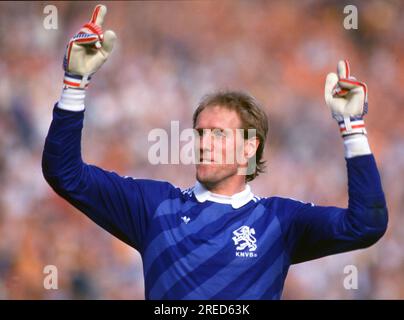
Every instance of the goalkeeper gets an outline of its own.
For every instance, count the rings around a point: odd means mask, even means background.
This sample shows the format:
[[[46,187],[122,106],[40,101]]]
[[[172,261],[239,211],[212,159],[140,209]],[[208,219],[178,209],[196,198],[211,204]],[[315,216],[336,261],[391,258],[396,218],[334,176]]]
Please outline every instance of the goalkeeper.
[[[64,87],[60,100],[54,105],[52,122],[47,136],[43,153],[42,166],[45,179],[56,192],[100,226],[140,252],[143,260],[146,299],[280,299],[288,270],[291,265],[329,255],[368,247],[380,239],[387,229],[387,208],[377,167],[369,146],[363,117],[367,111],[367,86],[351,76],[348,61],[339,61],[336,72],[328,74],[325,85],[325,101],[338,124],[344,145],[348,179],[348,208],[319,206],[279,197],[260,198],[253,194],[248,183],[263,170],[263,152],[268,128],[267,117],[254,99],[247,94],[238,92],[220,92],[206,96],[195,111],[193,121],[198,137],[200,157],[196,167],[196,184],[192,188],[181,190],[167,182],[122,177],[117,174],[83,162],[81,155],[81,139],[87,86],[95,72],[101,67],[111,53],[116,37],[112,31],[103,32],[102,27],[107,7],[98,5],[92,17],[69,42],[64,61]],[[228,154],[236,155],[239,161],[218,161]],[[256,129],[253,136],[242,135],[239,129]],[[247,171],[253,161],[257,164],[252,172]],[[246,173],[239,172],[247,167]]]

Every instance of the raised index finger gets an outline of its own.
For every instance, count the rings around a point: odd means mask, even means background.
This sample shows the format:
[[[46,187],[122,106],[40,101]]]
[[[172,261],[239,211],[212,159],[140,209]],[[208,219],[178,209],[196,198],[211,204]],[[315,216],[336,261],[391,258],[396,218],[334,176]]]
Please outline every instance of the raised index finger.
[[[102,27],[102,26],[104,19],[105,16],[107,12],[107,10],[106,6],[102,5],[97,5],[94,10],[91,18],[90,23],[92,23],[100,27]]]
[[[350,68],[349,61],[347,60],[342,60],[338,62],[337,68],[337,72],[339,79],[348,79],[350,76]]]

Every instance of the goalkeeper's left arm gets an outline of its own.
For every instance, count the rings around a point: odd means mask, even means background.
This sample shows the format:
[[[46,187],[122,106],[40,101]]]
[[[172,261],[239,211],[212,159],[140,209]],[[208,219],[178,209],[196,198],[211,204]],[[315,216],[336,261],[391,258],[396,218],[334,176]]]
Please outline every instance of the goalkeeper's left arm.
[[[374,157],[371,152],[368,141],[363,117],[367,112],[367,86],[350,75],[350,69],[348,61],[339,61],[337,69],[337,74],[331,73],[327,76],[325,88],[325,99],[334,119],[338,121],[339,131],[343,138],[348,175],[348,193],[349,199],[347,208],[316,206],[312,204],[294,203],[295,209],[281,221],[286,234],[286,243],[293,264],[324,256],[370,246],[380,239],[386,230],[388,221],[387,208],[379,174]],[[327,179],[326,173],[322,178]]]

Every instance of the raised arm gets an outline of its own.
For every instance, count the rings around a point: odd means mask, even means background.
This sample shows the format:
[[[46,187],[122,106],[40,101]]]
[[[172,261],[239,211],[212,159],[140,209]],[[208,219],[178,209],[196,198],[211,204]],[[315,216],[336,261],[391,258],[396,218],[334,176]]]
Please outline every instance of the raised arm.
[[[340,61],[337,68],[339,74],[331,73],[327,76],[325,88],[325,100],[331,111],[333,117],[338,121],[340,132],[344,140],[345,154],[348,176],[348,208],[326,207],[297,203],[290,204],[294,209],[291,214],[283,219],[284,229],[292,263],[297,263],[336,253],[367,247],[375,243],[386,231],[388,218],[386,203],[377,166],[369,146],[363,117],[367,112],[367,88],[365,84],[350,76],[350,69],[348,61]]]
[[[54,191],[84,213],[99,225],[125,242],[141,251],[147,228],[148,214],[154,212],[158,194],[160,199],[169,193],[171,185],[161,182],[128,178],[124,178],[114,173],[83,163],[81,155],[81,131],[83,126],[84,110],[84,101],[87,85],[92,76],[106,60],[111,52],[116,37],[112,31],[103,32],[101,28],[106,12],[106,6],[96,6],[90,22],[84,25],[68,44],[64,61],[64,86],[61,98],[54,108],[53,113],[53,119],[45,143],[42,161],[42,168],[44,177]]]

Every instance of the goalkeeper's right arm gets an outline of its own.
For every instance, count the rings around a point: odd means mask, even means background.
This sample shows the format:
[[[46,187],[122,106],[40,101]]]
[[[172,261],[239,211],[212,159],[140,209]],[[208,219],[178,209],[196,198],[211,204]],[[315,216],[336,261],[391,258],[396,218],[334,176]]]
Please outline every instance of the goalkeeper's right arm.
[[[80,111],[84,110],[84,101],[86,89],[93,75],[104,63],[108,58],[113,48],[116,37],[114,31],[108,30],[104,33],[102,29],[102,25],[107,11],[106,7],[98,4],[95,8],[90,21],[83,26],[70,40],[67,46],[63,62],[63,67],[65,72],[64,79],[64,84],[61,98],[58,104],[58,108],[71,111]]]
[[[105,62],[113,47],[115,35],[112,31],[102,32],[101,26],[106,12],[105,6],[97,6],[89,23],[85,24],[75,36],[69,41],[64,61],[64,86],[61,98],[54,108],[53,113],[53,119],[45,143],[42,160],[42,170],[45,179],[55,192],[81,211],[99,225],[133,247],[139,248],[144,234],[146,217],[146,211],[143,204],[141,185],[138,181],[130,178],[124,178],[115,173],[107,171],[95,166],[84,163],[81,156],[81,131],[83,126],[84,112],[84,98],[89,79],[101,66]]]

